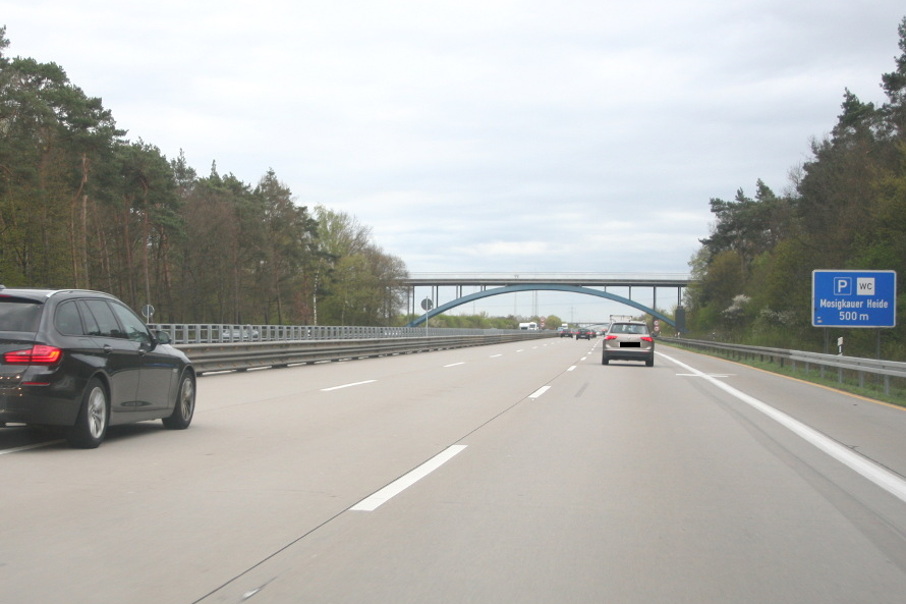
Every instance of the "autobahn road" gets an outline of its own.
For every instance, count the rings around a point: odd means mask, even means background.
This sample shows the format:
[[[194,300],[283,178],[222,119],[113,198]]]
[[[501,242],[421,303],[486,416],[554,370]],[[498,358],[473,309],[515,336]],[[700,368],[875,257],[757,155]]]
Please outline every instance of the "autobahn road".
[[[0,428],[0,602],[184,603],[385,602],[901,602],[906,591],[906,411],[662,345],[652,369],[638,363],[600,364],[600,341],[549,339],[377,359],[202,377],[193,427],[183,432],[164,431],[158,422],[114,429],[99,450],[70,450],[60,441],[39,442],[25,427]]]

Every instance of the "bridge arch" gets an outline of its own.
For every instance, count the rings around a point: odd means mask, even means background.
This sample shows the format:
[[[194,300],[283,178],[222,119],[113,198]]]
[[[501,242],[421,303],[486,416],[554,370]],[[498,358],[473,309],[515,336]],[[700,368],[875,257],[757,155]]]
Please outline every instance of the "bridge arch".
[[[432,309],[409,323],[407,327],[416,327],[422,325],[427,320],[458,306],[491,296],[529,291],[557,291],[575,293],[595,296],[611,300],[633,307],[658,319],[673,327],[677,326],[673,319],[654,309],[625,297],[604,291],[588,287],[562,284],[517,284],[503,286],[466,295]]]

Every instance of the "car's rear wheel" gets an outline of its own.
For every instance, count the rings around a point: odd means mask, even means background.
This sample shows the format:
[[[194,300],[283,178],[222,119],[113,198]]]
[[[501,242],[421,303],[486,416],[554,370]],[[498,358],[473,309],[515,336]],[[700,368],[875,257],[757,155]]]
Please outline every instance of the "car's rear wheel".
[[[92,378],[89,382],[84,393],[79,413],[75,425],[68,429],[66,436],[67,440],[72,447],[88,449],[98,447],[104,439],[109,421],[109,405],[107,392],[102,382],[96,378]]]
[[[179,386],[173,412],[169,417],[163,418],[163,423],[166,428],[171,429],[186,429],[190,424],[194,415],[196,391],[194,378],[191,373],[187,371],[182,377]]]
[[[653,356],[650,358],[646,359],[645,364],[647,365],[645,366],[652,367],[654,364],[654,360]]]
[[[609,360],[606,356],[602,356],[602,365],[607,365],[609,364]]]

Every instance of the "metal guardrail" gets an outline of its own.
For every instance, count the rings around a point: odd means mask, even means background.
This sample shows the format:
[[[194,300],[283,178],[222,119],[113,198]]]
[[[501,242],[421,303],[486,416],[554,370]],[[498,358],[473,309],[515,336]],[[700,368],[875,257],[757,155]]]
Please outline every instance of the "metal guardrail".
[[[383,337],[354,339],[344,331],[344,337],[329,339],[313,339],[193,343],[181,343],[174,341],[175,345],[189,356],[198,374],[229,371],[243,371],[251,369],[284,367],[295,365],[342,361],[486,345],[557,336],[556,332],[546,331],[492,330],[438,330],[458,333],[454,335],[424,335],[425,329],[415,329],[418,337],[385,333]],[[482,332],[468,335],[467,331]]]
[[[525,333],[519,330],[404,327],[339,326],[222,324],[149,324],[151,330],[160,330],[166,332],[174,345],[254,342],[300,341],[378,338],[400,338],[499,334],[512,332]]]
[[[793,371],[798,370],[797,364],[801,364],[807,375],[814,366],[820,373],[821,377],[825,377],[825,370],[829,368],[836,370],[838,382],[843,383],[847,373],[853,374],[860,387],[864,387],[866,374],[876,376],[883,381],[884,394],[889,396],[891,389],[891,379],[906,380],[906,362],[817,353],[787,349],[751,346],[681,338],[661,338],[661,340],[694,349],[716,351],[722,352],[732,357],[757,359],[777,364],[783,368],[788,362]]]

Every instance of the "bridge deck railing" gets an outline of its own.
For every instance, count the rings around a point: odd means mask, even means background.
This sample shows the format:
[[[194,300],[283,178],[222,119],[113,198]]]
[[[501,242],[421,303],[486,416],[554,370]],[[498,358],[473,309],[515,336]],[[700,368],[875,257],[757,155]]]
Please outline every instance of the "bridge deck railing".
[[[686,287],[691,279],[689,274],[677,273],[595,273],[573,272],[541,273],[522,272],[518,273],[450,273],[413,273],[403,280],[403,285],[416,286],[483,285],[499,285],[537,283],[551,283],[593,286],[644,286]]]

